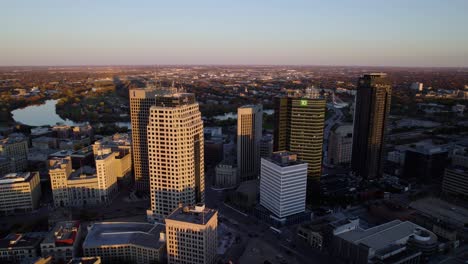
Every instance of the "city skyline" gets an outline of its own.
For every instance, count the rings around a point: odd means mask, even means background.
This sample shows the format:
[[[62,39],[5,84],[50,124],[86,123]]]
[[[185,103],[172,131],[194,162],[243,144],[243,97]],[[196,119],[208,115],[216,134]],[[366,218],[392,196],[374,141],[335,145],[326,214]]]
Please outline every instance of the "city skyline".
[[[156,3],[145,1],[135,3],[102,1],[98,3],[85,1],[71,4],[57,1],[44,1],[40,3],[21,1],[1,4],[4,14],[0,20],[6,26],[2,32],[5,40],[0,47],[1,66],[76,65],[288,65],[398,66],[447,67],[468,67],[468,35],[464,26],[468,21],[464,13],[468,6],[465,1],[451,1],[450,5],[435,1],[413,1],[409,3],[402,1],[364,1],[320,3],[316,1],[297,1],[290,3],[258,1],[254,3],[242,1],[222,4],[212,1],[173,3]]]

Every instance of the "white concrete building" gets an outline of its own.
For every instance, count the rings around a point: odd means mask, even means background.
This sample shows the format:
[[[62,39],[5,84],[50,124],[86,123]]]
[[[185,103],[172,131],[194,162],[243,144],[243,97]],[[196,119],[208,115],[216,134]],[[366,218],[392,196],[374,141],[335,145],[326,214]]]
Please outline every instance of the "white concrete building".
[[[260,190],[260,204],[269,210],[277,217],[281,219],[294,214],[305,212],[307,176],[307,163],[297,160],[297,155],[286,151],[273,152],[272,158],[262,158],[261,163]]]

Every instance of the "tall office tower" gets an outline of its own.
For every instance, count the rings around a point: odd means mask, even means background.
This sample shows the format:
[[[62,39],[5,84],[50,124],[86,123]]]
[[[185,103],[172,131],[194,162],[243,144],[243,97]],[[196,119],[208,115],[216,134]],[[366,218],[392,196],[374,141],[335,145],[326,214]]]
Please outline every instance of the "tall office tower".
[[[262,136],[262,131],[263,109],[262,105],[247,105],[238,108],[237,117],[237,155],[238,171],[241,182],[258,178],[260,167],[260,143]]]
[[[218,218],[216,210],[207,208],[202,204],[198,204],[192,207],[179,207],[165,219],[166,227],[166,234],[167,256],[169,264],[183,263],[188,264],[200,264],[198,263],[210,264],[215,263],[216,258],[217,240],[217,224]]]
[[[276,216],[281,219],[296,214],[301,213],[305,211],[306,197],[307,171],[307,163],[297,160],[297,155],[286,151],[274,152],[270,158],[262,158],[261,163],[260,192],[260,204],[266,208]]]
[[[286,150],[297,154],[299,159],[308,163],[308,179],[318,181],[321,175],[322,159],[322,152],[325,110],[326,101],[322,96],[307,89],[305,94],[296,93],[287,97],[275,98],[275,126],[273,152]]]
[[[135,185],[138,190],[148,192],[150,187],[149,178],[148,150],[147,133],[147,127],[149,120],[150,107],[156,104],[156,96],[174,93],[178,90],[174,87],[149,87],[145,88],[137,88],[129,90],[130,110],[132,129],[132,146],[134,170]]]
[[[382,173],[382,167],[384,159],[384,140],[386,132],[386,125],[390,108],[392,90],[390,82],[385,73],[371,73],[363,76],[359,79],[357,91],[355,107],[354,124],[352,155],[352,170],[358,175],[366,179],[373,179],[379,177]]]
[[[149,192],[149,175],[147,139],[147,127],[150,107],[155,104],[155,97],[157,92],[156,88],[150,88],[146,89],[129,89],[130,111],[132,130],[132,146],[134,170],[135,186],[138,190]]]
[[[150,107],[149,121],[147,129],[150,182],[151,207],[148,211],[148,220],[161,222],[181,203],[185,205],[192,205],[199,202],[204,202],[204,148],[203,125],[198,104],[193,93],[181,93],[175,92],[157,95],[154,106]]]

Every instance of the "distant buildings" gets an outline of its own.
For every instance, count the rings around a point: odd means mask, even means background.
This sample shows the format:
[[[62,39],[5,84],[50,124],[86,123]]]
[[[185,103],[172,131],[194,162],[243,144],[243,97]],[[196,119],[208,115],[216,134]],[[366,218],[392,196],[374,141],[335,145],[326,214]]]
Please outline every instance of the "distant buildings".
[[[204,175],[204,144],[203,123],[198,104],[195,99],[195,95],[190,93],[181,93],[173,92],[156,96],[154,104],[150,109],[147,130],[147,142],[149,163],[151,208],[147,212],[148,220],[161,222],[174,210],[181,204],[189,205],[204,201],[205,182]]]
[[[351,162],[352,147],[353,139],[352,132],[353,134],[353,126],[350,124],[342,124],[344,125],[339,125],[333,128],[332,129],[329,136],[328,149],[327,156],[329,165],[346,164]]]
[[[307,178],[307,163],[297,160],[297,155],[285,151],[280,152],[274,152],[271,158],[262,158],[261,163],[260,190],[260,204],[266,208],[280,219],[296,214],[301,213],[305,211]]]
[[[40,200],[41,194],[40,178],[38,172],[26,172],[22,173],[11,173],[0,176],[0,213],[6,215],[13,214],[16,212],[24,212],[31,211],[38,208]]]
[[[423,83],[417,82],[415,82],[411,84],[410,89],[420,92],[424,91],[423,90],[423,85],[424,87]]]
[[[46,257],[51,256],[54,263],[65,263],[77,256],[80,244],[81,230],[79,221],[66,221],[57,223],[42,242],[40,245],[41,249],[41,253],[42,257]]]
[[[215,168],[215,186],[219,188],[230,188],[235,187],[238,183],[238,172],[234,162],[233,161],[225,160],[218,164]]]
[[[384,158],[384,143],[386,132],[386,126],[390,109],[392,86],[385,73],[371,73],[363,76],[359,79],[357,91],[355,111],[353,139],[352,154],[352,170],[358,175],[366,179],[374,179],[380,177],[382,174]]]
[[[201,263],[210,264],[215,263],[216,257],[216,250],[218,245],[217,234],[217,229],[218,215],[216,210],[206,208],[203,204],[199,204],[192,207],[179,207],[165,219],[166,227],[168,264],[182,263],[191,264]]]
[[[237,157],[238,171],[241,182],[255,179],[258,177],[260,168],[260,141],[262,137],[262,131],[263,109],[262,105],[247,105],[238,108],[237,115]]]
[[[115,263],[124,262],[144,264],[161,263],[163,259],[163,255],[165,250],[165,237],[163,225],[155,225],[147,223],[117,222],[103,222],[101,223],[95,223],[88,228],[88,233],[83,244],[83,249],[84,255],[88,257],[99,256],[104,264],[109,263]]]
[[[11,233],[6,236],[0,240],[0,262],[5,263],[30,263],[34,261],[40,254],[39,246],[42,238],[28,236],[28,234],[19,234]]]
[[[8,172],[21,172],[26,170],[28,166],[28,138],[22,134],[18,133],[10,134],[8,138],[2,139],[0,141],[0,158],[2,157],[6,159],[9,163],[9,168],[10,168]]]

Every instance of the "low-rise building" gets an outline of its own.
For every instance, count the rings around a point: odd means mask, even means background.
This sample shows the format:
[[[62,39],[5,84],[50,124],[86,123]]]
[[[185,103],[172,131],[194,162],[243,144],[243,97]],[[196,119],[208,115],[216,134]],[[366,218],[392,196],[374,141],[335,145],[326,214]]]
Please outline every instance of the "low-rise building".
[[[359,227],[346,232],[339,233],[333,237],[332,251],[334,255],[344,259],[350,263],[360,264],[377,263],[413,263],[401,261],[417,261],[418,264],[420,258],[428,256],[436,252],[438,247],[437,236],[433,233],[411,222],[406,221],[395,220],[378,226],[366,229]]]
[[[215,168],[215,186],[221,188],[230,188],[235,187],[238,183],[238,177],[237,168],[232,160],[225,160],[218,164]]]
[[[217,246],[217,226],[218,216],[216,210],[206,208],[204,204],[199,204],[192,207],[180,207],[175,210],[165,219],[166,226],[167,246],[168,264],[174,264],[178,263],[193,264],[203,263],[208,264],[215,263]]]
[[[41,240],[40,238],[27,236],[29,234],[16,234],[12,233],[0,240],[0,262],[5,263],[30,263],[39,256],[39,247]]]
[[[16,211],[24,212],[31,211],[38,208],[41,195],[40,178],[38,172],[26,172],[22,173],[12,173],[6,174],[0,177],[0,212],[4,214],[12,214]]]
[[[351,161],[352,147],[353,139],[352,135],[353,131],[353,124],[344,124],[332,128],[330,132],[328,145],[327,156],[327,160],[330,165],[336,165],[350,163]]]
[[[140,264],[149,264],[162,262],[165,246],[164,226],[159,224],[124,222],[101,222],[92,224],[88,229],[88,233],[83,244],[84,256],[100,256],[103,263],[109,263],[128,262]]]
[[[77,221],[66,221],[57,223],[44,239],[40,245],[41,249],[41,256],[46,257],[51,256],[53,263],[65,263],[77,256],[78,250],[80,243],[79,238],[80,240],[81,232],[80,223]]]

